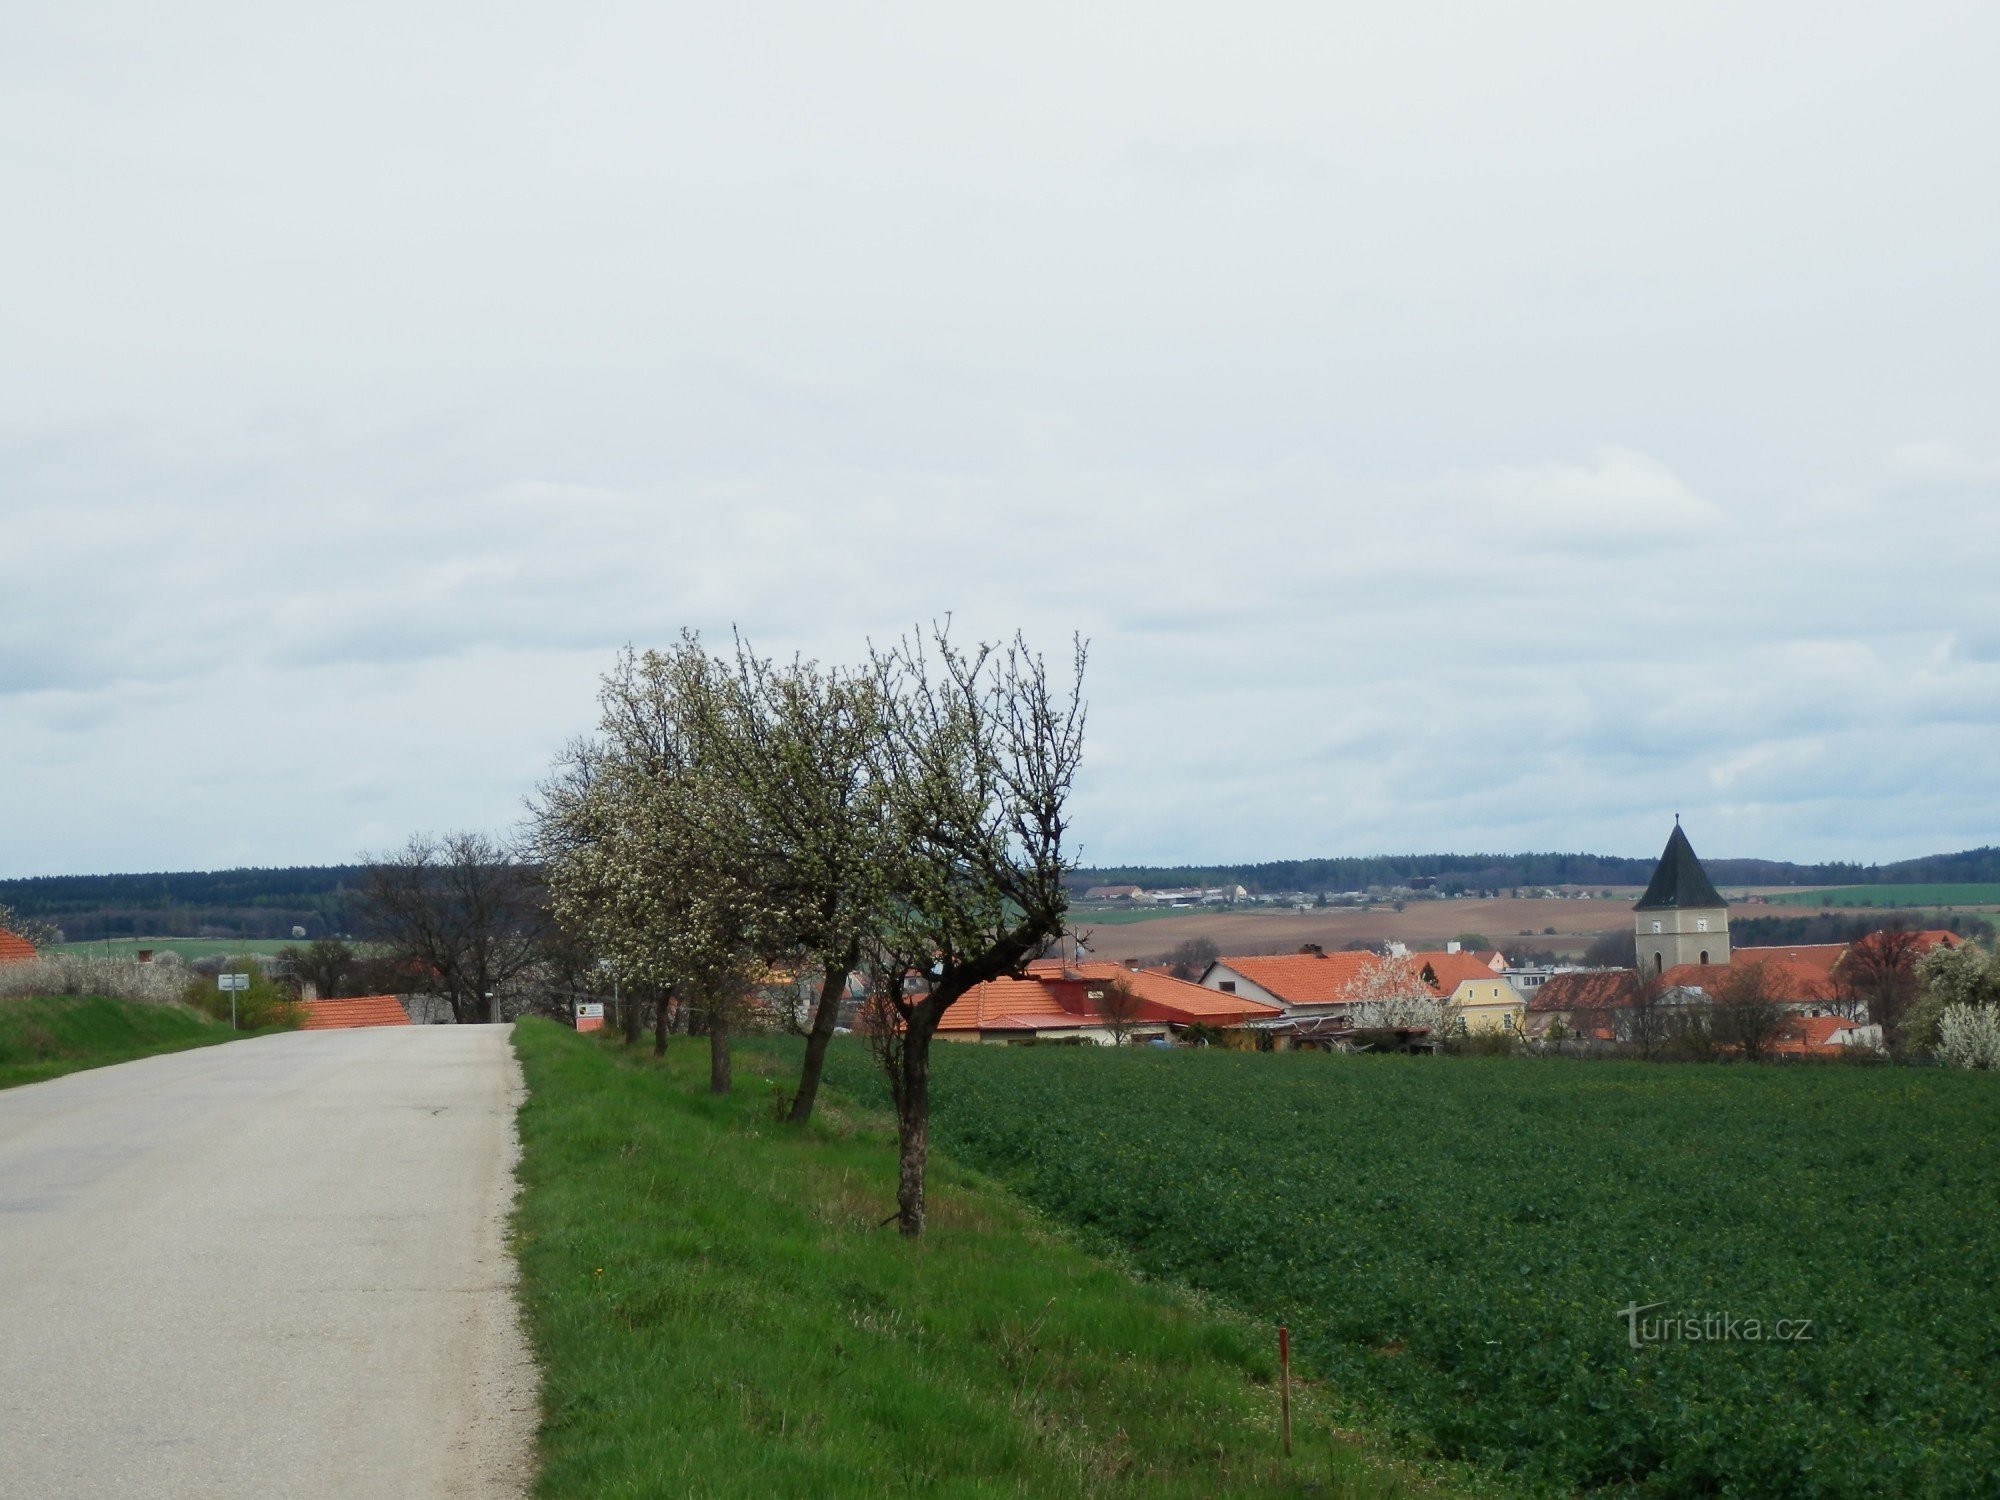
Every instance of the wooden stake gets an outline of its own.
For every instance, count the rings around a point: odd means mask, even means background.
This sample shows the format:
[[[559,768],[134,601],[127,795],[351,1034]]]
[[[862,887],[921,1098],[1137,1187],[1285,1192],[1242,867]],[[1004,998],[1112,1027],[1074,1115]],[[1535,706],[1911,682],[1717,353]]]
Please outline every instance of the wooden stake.
[[[1289,1342],[1288,1327],[1281,1325],[1279,1329],[1279,1354],[1281,1373],[1281,1408],[1284,1455],[1289,1458],[1292,1453],[1292,1439],[1289,1358]]]

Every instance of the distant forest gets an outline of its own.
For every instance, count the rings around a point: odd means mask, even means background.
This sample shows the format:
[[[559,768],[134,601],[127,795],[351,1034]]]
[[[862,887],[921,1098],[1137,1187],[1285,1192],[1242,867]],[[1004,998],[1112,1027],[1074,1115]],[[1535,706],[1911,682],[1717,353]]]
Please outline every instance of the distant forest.
[[[55,924],[70,941],[149,936],[285,939],[295,926],[305,928],[309,938],[349,933],[355,922],[349,905],[359,885],[362,867],[351,865],[118,875],[43,877],[0,881],[0,902],[24,917],[37,917]]]
[[[1135,884],[1150,888],[1238,884],[1253,894],[1294,891],[1331,893],[1411,884],[1416,878],[1430,878],[1443,894],[1567,885],[1589,887],[1644,886],[1652,875],[1656,858],[1631,859],[1585,854],[1533,853],[1510,855],[1417,855],[1295,860],[1233,865],[1096,867],[1075,871],[1068,882],[1077,891],[1098,885]],[[1733,886],[1954,883],[2000,881],[2000,847],[1984,847],[1959,853],[1929,856],[1883,865],[1840,863],[1809,865],[1750,859],[1707,859],[1702,862],[1714,883]]]
[[[363,870],[357,865],[0,880],[0,902],[22,915],[52,921],[72,941],[148,936],[285,939],[302,926],[310,937],[352,933],[359,919],[353,903]],[[1093,885],[1130,883],[1148,887],[1239,884],[1254,894],[1284,891],[1333,892],[1402,885],[1430,876],[1440,894],[1574,885],[1594,888],[1642,885],[1650,878],[1655,860],[1549,853],[1510,855],[1419,855],[1279,861],[1239,865],[1099,867],[1076,871],[1068,880],[1077,893]],[[1705,860],[1711,879],[1722,885],[1915,884],[2000,881],[2000,848],[1984,848],[1881,865],[1842,863],[1806,865],[1756,860]]]

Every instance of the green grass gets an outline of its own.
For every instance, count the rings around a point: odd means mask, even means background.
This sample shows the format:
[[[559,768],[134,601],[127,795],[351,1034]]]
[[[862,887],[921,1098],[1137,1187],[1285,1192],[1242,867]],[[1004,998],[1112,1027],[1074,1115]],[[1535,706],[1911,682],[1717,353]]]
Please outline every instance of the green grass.
[[[179,1004],[145,1004],[95,997],[0,999],[0,1088],[35,1082],[84,1069],[123,1062],[150,1055],[229,1041],[243,1036]]]
[[[2000,1493],[2000,1076],[1928,1069],[1748,1066],[958,1046],[937,1049],[934,1138],[1152,1276],[1180,1279],[1267,1323],[1288,1320],[1312,1369],[1360,1401],[1368,1425],[1418,1452],[1474,1463],[1535,1490],[1670,1494],[1988,1496]],[[1677,1341],[1630,1348],[1621,1307],[1661,1303],[1651,1316],[1812,1319],[1810,1341]],[[850,1049],[834,1054],[832,1077],[857,1091],[871,1080],[870,1060]]]
[[[51,946],[54,952],[132,960],[140,950],[151,950],[156,954],[172,950],[188,962],[211,957],[232,957],[243,954],[274,955],[289,947],[304,947],[304,941],[244,939],[209,939],[161,937],[70,942]]]
[[[2000,903],[2000,883],[1940,883],[1924,884],[1857,886],[1772,894],[1767,898],[1772,905],[1844,908],[1894,908],[1917,909],[1995,905]]]
[[[933,1161],[930,1232],[912,1244],[881,1222],[893,1209],[893,1145],[879,1118],[832,1099],[805,1133],[778,1124],[773,1100],[795,1064],[783,1048],[744,1051],[734,1098],[708,1097],[704,1044],[677,1038],[664,1065],[544,1021],[523,1020],[514,1033],[530,1092],[520,1115],[523,1189],[514,1224],[527,1321],[543,1374],[540,1496],[581,1497],[1386,1495],[1434,1488],[1333,1436],[1320,1395],[1300,1387],[1295,1458],[1280,1457],[1272,1334],[1088,1256],[1003,1191],[946,1161]]]
[[[1275,910],[1263,907],[1193,906],[1174,907],[1126,906],[1104,908],[1078,907],[1072,906],[1067,920],[1070,926],[1087,932],[1092,926],[1109,926],[1128,925],[1164,918]]]

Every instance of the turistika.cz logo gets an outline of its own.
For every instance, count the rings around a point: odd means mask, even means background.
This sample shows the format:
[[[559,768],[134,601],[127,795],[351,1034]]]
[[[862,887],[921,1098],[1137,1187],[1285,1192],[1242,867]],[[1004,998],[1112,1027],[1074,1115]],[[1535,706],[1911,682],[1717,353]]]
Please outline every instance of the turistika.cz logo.
[[[1664,1301],[1644,1305],[1630,1304],[1615,1314],[1626,1322],[1628,1343],[1634,1350],[1651,1344],[1749,1341],[1772,1342],[1800,1342],[1813,1340],[1814,1319],[1787,1318],[1770,1321],[1724,1312],[1644,1316],[1667,1305]]]

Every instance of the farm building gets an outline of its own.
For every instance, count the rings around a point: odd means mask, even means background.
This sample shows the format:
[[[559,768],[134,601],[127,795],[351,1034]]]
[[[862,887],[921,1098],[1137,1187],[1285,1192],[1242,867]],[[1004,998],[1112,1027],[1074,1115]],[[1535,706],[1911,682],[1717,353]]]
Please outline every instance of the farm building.
[[[0,928],[0,963],[25,961],[34,959],[37,955],[37,948],[25,938],[7,929]]]

